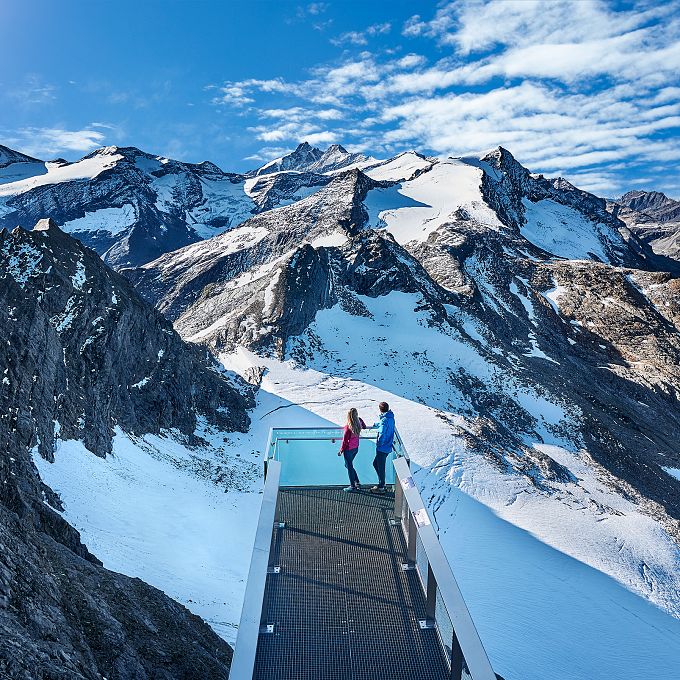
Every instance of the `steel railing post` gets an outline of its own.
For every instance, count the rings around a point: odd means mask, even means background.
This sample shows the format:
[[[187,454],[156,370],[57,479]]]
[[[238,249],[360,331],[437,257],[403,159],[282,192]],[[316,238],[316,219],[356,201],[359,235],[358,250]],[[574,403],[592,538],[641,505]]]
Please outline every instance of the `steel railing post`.
[[[436,617],[436,604],[437,582],[429,561],[428,562],[426,593],[426,621],[434,622]]]
[[[402,519],[403,517],[403,511],[404,497],[403,490],[400,479],[395,475],[395,493],[394,510],[394,514],[395,518]]]
[[[462,680],[462,675],[464,658],[458,639],[454,630],[452,638],[451,661],[451,672],[450,676],[451,680]]]

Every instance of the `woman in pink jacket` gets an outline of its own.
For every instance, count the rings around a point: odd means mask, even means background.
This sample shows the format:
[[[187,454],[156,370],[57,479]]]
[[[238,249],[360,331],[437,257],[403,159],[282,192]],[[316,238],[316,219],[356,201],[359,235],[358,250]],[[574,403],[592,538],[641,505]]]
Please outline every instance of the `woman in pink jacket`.
[[[367,428],[364,422],[358,415],[357,408],[353,408],[348,411],[346,424],[345,424],[342,442],[338,455],[344,455],[345,465],[348,471],[350,486],[346,487],[343,491],[351,492],[360,490],[361,488],[357,474],[353,466],[353,461],[358,452],[359,446],[359,436],[362,429]]]

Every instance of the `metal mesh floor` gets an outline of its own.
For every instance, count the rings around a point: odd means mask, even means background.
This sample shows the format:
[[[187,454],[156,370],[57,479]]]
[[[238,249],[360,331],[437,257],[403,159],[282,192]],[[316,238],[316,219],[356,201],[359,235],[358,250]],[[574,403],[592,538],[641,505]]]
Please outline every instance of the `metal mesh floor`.
[[[254,678],[258,680],[366,680],[378,678],[392,680],[439,680],[450,676],[435,630],[421,630],[417,620],[425,618],[425,601],[416,570],[404,571],[401,566],[405,559],[405,542],[399,526],[392,526],[388,520],[393,514],[393,495],[375,496],[366,492],[351,494],[338,489],[297,488],[279,490],[277,520],[285,523],[285,528],[274,530],[272,542],[273,564],[280,566],[280,572],[267,577],[264,606],[266,624],[274,624],[274,633],[261,633],[258,644]]]

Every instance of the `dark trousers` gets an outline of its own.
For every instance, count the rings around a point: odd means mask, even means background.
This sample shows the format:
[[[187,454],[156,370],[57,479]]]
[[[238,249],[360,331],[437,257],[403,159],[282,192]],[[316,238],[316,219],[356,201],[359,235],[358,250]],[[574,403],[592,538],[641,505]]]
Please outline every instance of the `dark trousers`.
[[[378,485],[381,489],[385,486],[385,480],[386,462],[389,452],[383,452],[376,450],[376,454],[373,462],[373,466],[376,471],[378,478]]]
[[[343,452],[346,467],[348,471],[350,485],[354,486],[359,484],[358,476],[353,466],[353,461],[356,456],[358,452],[358,448],[354,448],[356,449],[347,450]]]

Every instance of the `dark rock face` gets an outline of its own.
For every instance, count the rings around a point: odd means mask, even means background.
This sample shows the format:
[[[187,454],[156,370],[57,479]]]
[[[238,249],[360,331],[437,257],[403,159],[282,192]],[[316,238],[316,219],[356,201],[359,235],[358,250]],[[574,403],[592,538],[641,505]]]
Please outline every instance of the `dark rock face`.
[[[199,349],[184,344],[168,322],[141,300],[127,280],[107,268],[95,254],[45,219],[31,233],[20,229],[0,232],[0,624],[0,676],[4,678],[158,678],[227,677],[232,650],[197,617],[142,581],[107,572],[81,542],[79,535],[53,508],[61,509],[59,498],[40,481],[29,451],[34,445],[43,457],[52,460],[54,437],[80,439],[96,455],[105,456],[111,449],[114,426],[137,434],[175,427],[192,441],[198,414],[225,430],[246,430],[249,421],[245,410],[251,403],[213,370]]]
[[[116,574],[78,556],[68,547],[28,525],[0,503],[0,677],[10,680],[100,680],[104,677],[110,680],[190,680],[197,677],[224,680],[228,678],[232,652],[229,646],[196,616],[161,592],[139,580]]]
[[[29,233],[21,229],[0,233],[0,256],[2,264],[1,312],[7,336],[3,345],[6,384],[2,392],[3,414],[9,413],[8,404],[19,408],[14,419],[27,447],[37,443],[41,455],[50,460],[55,427],[64,439],[81,439],[89,449],[101,456],[110,451],[113,429],[116,425],[131,433],[157,432],[173,426],[191,438],[196,425],[196,414],[203,413],[222,430],[247,429],[246,402],[219,375],[207,367],[195,348],[184,345],[165,318],[149,309],[125,279],[106,268],[96,254],[59,230],[54,224],[45,222]],[[216,407],[227,407],[226,413]]]

